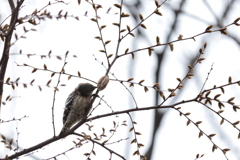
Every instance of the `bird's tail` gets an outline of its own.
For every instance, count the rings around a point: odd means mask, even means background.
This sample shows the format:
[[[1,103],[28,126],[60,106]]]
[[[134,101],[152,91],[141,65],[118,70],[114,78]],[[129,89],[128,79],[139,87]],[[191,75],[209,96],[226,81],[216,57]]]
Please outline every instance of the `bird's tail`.
[[[70,126],[69,127],[70,124],[69,123],[65,123],[59,135],[61,135],[65,133],[69,130]]]

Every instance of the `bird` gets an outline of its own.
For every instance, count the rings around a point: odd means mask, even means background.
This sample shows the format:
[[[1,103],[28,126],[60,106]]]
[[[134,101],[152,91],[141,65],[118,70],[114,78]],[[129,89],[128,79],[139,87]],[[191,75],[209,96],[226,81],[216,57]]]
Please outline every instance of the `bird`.
[[[65,107],[63,115],[63,126],[61,131],[59,135],[61,135],[65,133],[76,123],[85,118],[86,118],[92,107],[91,102],[92,93],[96,87],[89,83],[80,83],[75,89],[68,97],[66,100],[65,105]]]

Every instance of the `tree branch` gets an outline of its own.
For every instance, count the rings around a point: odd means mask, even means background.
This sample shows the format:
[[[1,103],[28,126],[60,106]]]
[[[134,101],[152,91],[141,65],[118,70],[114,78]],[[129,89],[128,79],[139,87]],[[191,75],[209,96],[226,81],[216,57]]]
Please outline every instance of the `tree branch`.
[[[14,7],[14,4],[12,0],[9,0],[9,3],[12,10],[12,15],[9,28],[7,33],[6,35],[5,44],[4,42],[4,47],[1,60],[0,63],[0,118],[1,116],[1,106],[3,91],[3,83],[5,75],[8,62],[9,56],[9,52],[11,45],[11,40],[13,32],[14,29],[17,22],[18,18],[19,9],[24,1],[25,0],[18,1],[17,4],[16,8],[12,8]]]
[[[113,112],[114,113],[109,113],[92,117],[87,119],[85,119],[79,122],[70,130],[64,134],[60,136],[55,136],[47,140],[29,148],[23,150],[8,157],[8,160],[11,159],[17,158],[27,153],[29,153],[33,151],[41,148],[56,141],[69,135],[71,135],[75,133],[73,132],[83,124],[86,122],[102,118],[111,116],[116,115],[133,112],[140,111],[156,109],[160,109],[173,108],[178,105],[186,103],[193,102],[197,100],[197,96],[196,98],[184,101],[184,100],[173,104],[171,105],[160,106],[160,105],[146,107],[130,109],[121,111]],[[4,159],[0,159],[1,160],[6,160]]]

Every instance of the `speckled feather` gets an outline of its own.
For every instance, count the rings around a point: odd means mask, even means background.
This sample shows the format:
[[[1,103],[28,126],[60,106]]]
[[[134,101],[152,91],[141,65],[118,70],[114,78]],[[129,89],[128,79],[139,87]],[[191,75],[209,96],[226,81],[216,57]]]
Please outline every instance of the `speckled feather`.
[[[71,108],[70,107],[72,104],[75,97],[76,97],[75,92],[74,90],[68,97],[67,99],[66,99],[64,112],[63,117],[63,125],[65,123],[70,112]]]

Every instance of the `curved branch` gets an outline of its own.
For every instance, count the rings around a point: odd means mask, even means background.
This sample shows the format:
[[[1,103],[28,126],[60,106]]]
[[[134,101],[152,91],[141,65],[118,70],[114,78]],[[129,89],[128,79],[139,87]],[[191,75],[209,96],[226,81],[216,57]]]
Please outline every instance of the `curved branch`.
[[[55,136],[47,140],[36,145],[23,150],[8,157],[8,160],[11,159],[17,158],[27,153],[29,153],[33,151],[43,147],[69,135],[75,134],[74,131],[86,122],[102,118],[111,116],[116,115],[132,112],[142,111],[146,110],[159,109],[173,108],[178,105],[191,102],[197,101],[197,96],[196,98],[184,101],[184,100],[173,104],[171,105],[167,105],[163,106],[159,105],[146,107],[130,109],[121,111],[113,112],[114,113],[109,113],[92,117],[87,119],[85,119],[79,122],[70,130],[64,134],[63,134],[60,136]],[[1,160],[6,160],[4,159],[0,159]]]

